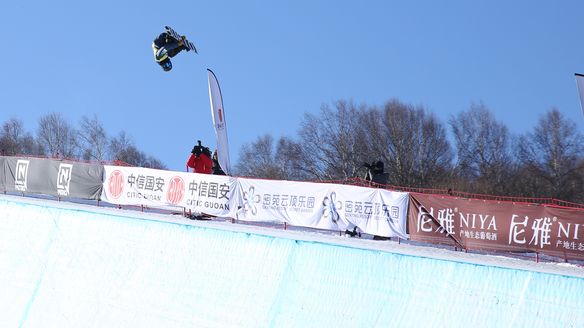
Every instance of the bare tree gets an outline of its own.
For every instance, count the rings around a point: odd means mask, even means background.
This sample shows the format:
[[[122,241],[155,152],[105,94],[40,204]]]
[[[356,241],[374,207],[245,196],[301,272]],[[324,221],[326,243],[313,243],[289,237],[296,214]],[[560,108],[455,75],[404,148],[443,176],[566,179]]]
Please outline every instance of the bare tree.
[[[276,148],[275,161],[282,170],[286,180],[298,180],[302,181],[306,180],[310,180],[310,177],[303,168],[304,163],[303,156],[302,145],[298,142],[286,137],[281,137],[278,141]]]
[[[166,165],[160,160],[157,158],[151,155],[146,155],[142,167],[165,170],[167,169]]]
[[[539,120],[538,124],[533,131],[521,136],[518,148],[519,159],[524,173],[524,193],[531,196],[544,197],[551,197],[571,201],[581,201],[583,197],[584,183],[583,167],[584,161],[584,136],[577,131],[575,123],[567,120],[558,109],[553,108]]]
[[[285,174],[276,161],[273,149],[274,147],[273,137],[270,135],[263,135],[265,136],[258,137],[256,141],[250,144],[244,144],[241,149],[238,163],[236,167],[237,174],[242,176],[275,179],[285,179]]]
[[[114,160],[123,160],[120,158],[124,157],[124,151],[130,147],[134,145],[134,144],[130,137],[126,135],[125,131],[121,131],[118,135],[110,140],[109,153],[110,158]]]
[[[12,118],[4,123],[2,126],[2,129],[0,133],[0,153],[3,155],[14,155],[23,153],[22,150],[22,146],[20,142],[23,136],[24,132],[22,121]]]
[[[449,121],[453,132],[457,152],[457,170],[459,177],[468,182],[467,190],[472,192],[502,194],[508,193],[508,183],[513,171],[513,164],[510,143],[511,139],[507,127],[503,124],[498,122],[484,104],[472,104],[469,110],[458,114]]]
[[[375,108],[368,108],[364,105],[357,106],[351,102],[341,100],[334,103],[334,110],[325,104],[321,108],[320,115],[305,114],[299,133],[300,138],[299,149],[300,158],[296,163],[296,169],[305,172],[304,177],[326,180],[363,176],[366,170],[362,164],[375,162],[380,160],[386,163],[386,169],[390,176],[390,183],[408,186],[433,186],[437,183],[447,181],[450,175],[452,156],[451,148],[447,139],[445,127],[432,115],[427,113],[425,109],[406,105],[396,101],[389,101],[382,110]]]
[[[123,131],[119,133],[118,137],[114,137],[110,142],[110,153],[112,159],[124,162],[134,166],[158,169],[166,169],[165,165],[159,160],[152,156],[147,155],[143,152],[137,149],[130,137]]]
[[[453,154],[446,135],[446,130],[443,124],[433,115],[427,112],[424,108],[404,104],[396,100],[388,102],[384,107],[383,116],[383,129],[379,139],[376,143],[385,145],[382,154],[385,160],[391,183],[403,186],[422,187],[437,187],[436,184],[441,184],[449,179]]]
[[[383,119],[383,110],[376,107],[372,107],[364,110],[359,117],[359,123],[362,128],[357,130],[358,138],[358,142],[361,146],[360,153],[367,163],[380,160],[386,162],[389,157],[388,146],[388,132]]]
[[[334,103],[335,108],[331,109],[328,105],[322,105],[319,116],[305,113],[299,133],[302,146],[302,155],[303,163],[302,168],[312,179],[329,180],[355,177],[366,158],[360,151],[364,148],[364,140],[360,138],[363,134],[358,131],[363,128],[360,123],[360,116],[366,108],[362,106],[357,106],[351,102],[341,100]]]
[[[110,142],[110,151],[112,160],[117,160],[136,166],[141,166],[145,160],[144,155],[135,147],[134,143],[128,135],[123,131],[119,133],[118,137],[114,137]]]
[[[0,154],[7,155],[43,155],[42,148],[30,133],[25,132],[22,121],[12,118],[3,124],[0,133]]]
[[[30,133],[26,133],[25,136],[20,139],[21,151],[22,154],[35,155],[39,155],[44,156],[45,154],[43,147],[39,143]]]
[[[257,138],[255,142],[243,145],[240,151],[239,161],[236,166],[237,175],[243,176],[274,179],[287,180],[306,180],[308,175],[301,169],[302,163],[302,153],[300,144],[286,137],[282,137],[274,144],[274,138],[270,135],[265,135]]]
[[[53,112],[43,116],[40,119],[37,134],[38,141],[50,156],[53,156],[69,158],[77,158],[78,146],[76,139],[77,133],[73,126],[70,125],[60,113]]]
[[[107,159],[108,138],[104,127],[98,119],[95,114],[91,119],[86,116],[83,116],[80,122],[80,128],[78,132],[82,157],[86,160],[96,160],[101,161]]]

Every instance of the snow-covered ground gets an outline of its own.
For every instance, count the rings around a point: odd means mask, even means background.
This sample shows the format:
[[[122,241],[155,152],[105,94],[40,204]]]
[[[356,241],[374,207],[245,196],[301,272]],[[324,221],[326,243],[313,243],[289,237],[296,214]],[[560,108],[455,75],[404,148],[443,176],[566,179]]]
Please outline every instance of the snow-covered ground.
[[[235,326],[239,327],[288,326],[421,326],[524,326],[584,326],[584,267],[565,263],[544,263],[501,256],[475,254],[402,242],[345,237],[337,232],[232,223],[229,219],[190,220],[178,215],[151,213],[0,194],[0,285],[4,286],[0,299],[0,326]]]

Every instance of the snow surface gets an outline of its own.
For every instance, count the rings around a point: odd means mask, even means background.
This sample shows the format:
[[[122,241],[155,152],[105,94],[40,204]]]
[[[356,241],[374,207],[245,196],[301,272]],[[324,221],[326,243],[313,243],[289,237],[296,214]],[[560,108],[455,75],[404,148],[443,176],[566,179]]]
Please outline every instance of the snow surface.
[[[177,215],[150,213],[6,195],[0,195],[0,286],[4,287],[0,297],[0,326],[106,326],[289,327],[450,326],[584,326],[584,268],[568,263],[543,263],[500,256],[474,254],[388,241],[344,237],[335,232],[298,229],[285,230],[244,224],[234,224],[230,220],[218,218],[208,221],[190,220]]]

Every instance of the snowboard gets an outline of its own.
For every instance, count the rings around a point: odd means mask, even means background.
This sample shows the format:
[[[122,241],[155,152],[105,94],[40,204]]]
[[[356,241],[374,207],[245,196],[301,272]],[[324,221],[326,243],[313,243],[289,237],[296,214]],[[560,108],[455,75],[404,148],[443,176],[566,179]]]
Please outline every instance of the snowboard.
[[[196,48],[194,44],[185,37],[182,36],[169,26],[165,26],[165,29],[168,34],[178,42],[182,39],[184,45],[187,49],[187,51],[194,51],[194,53],[198,53]]]

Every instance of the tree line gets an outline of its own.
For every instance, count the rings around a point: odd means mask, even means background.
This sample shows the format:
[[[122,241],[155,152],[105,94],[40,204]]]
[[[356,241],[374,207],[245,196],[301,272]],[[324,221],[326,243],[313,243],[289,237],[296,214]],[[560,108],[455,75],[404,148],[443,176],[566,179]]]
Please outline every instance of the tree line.
[[[355,104],[351,101],[340,100],[322,106],[318,114],[305,113],[295,138],[283,137],[276,140],[268,134],[242,146],[235,169],[239,176],[293,180],[339,180],[366,175],[365,163],[383,161],[391,185],[416,188],[447,189],[470,193],[522,197],[552,198],[584,204],[584,136],[578,131],[575,123],[566,119],[558,109],[553,108],[540,117],[536,125],[526,133],[513,135],[505,124],[501,123],[483,103],[472,104],[468,109],[452,116],[445,124],[424,107],[406,104],[392,99],[380,107]]]
[[[339,100],[329,104],[323,104],[317,114],[305,112],[295,137],[280,137],[277,141],[268,133],[241,147],[234,175],[263,178],[306,181],[339,180],[356,177],[364,177],[367,169],[363,164],[382,161],[389,178],[388,183],[395,186],[416,188],[447,189],[470,193],[509,196],[552,198],[584,204],[584,136],[578,131],[575,123],[566,119],[558,109],[553,108],[540,117],[536,125],[525,134],[513,135],[505,125],[496,119],[490,110],[482,103],[473,104],[466,110],[452,116],[444,123],[425,107],[406,104],[398,100],[390,100],[380,107],[354,103],[347,100]],[[122,161],[134,166],[162,169],[167,168],[160,160],[139,150],[124,130],[111,137],[96,116],[82,116],[76,128],[59,113],[53,112],[39,118],[35,136],[25,130],[22,121],[12,118],[2,124],[0,135],[0,155],[32,155],[96,161]]]
[[[134,166],[162,169],[166,169],[165,165],[158,159],[139,150],[131,138],[123,131],[119,132],[117,136],[110,137],[96,115],[92,117],[83,116],[76,127],[65,119],[63,115],[57,112],[52,112],[40,117],[35,135],[25,131],[23,122],[17,118],[12,118],[3,123],[0,132],[0,154],[9,156],[22,155],[44,156],[76,160],[97,161],[121,161]]]

